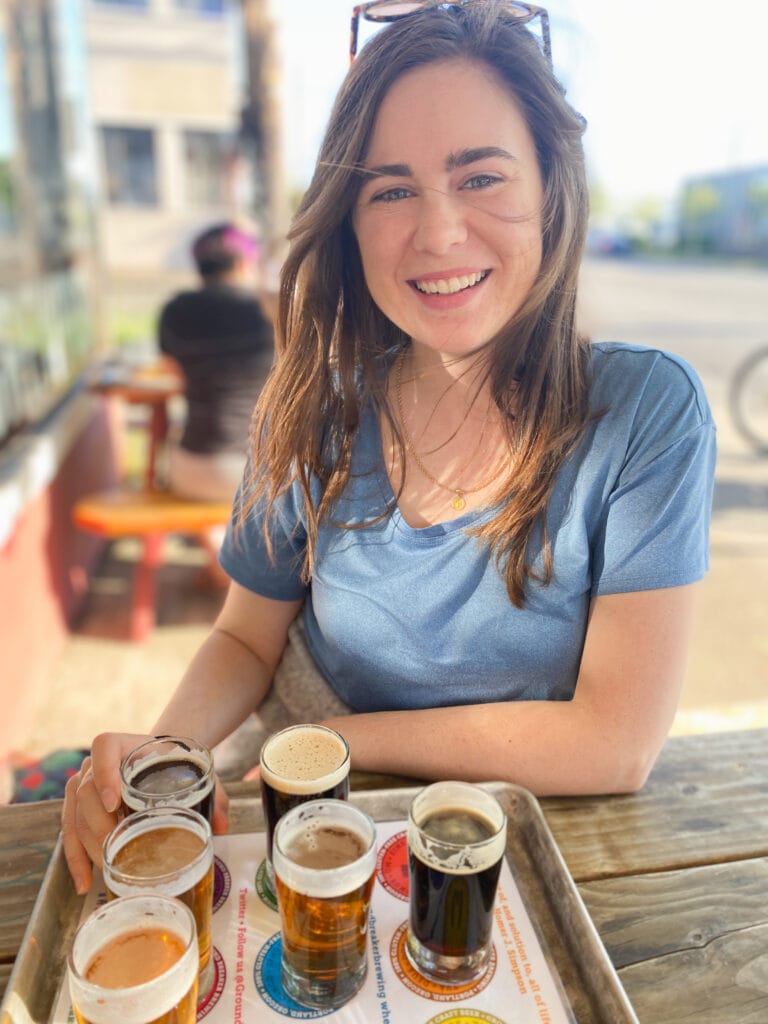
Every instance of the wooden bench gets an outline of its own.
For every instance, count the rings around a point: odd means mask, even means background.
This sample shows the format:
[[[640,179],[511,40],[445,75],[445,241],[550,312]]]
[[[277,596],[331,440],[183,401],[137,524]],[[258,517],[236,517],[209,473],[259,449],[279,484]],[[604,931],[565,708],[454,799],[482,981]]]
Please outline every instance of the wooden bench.
[[[140,537],[143,542],[142,556],[136,567],[133,582],[130,624],[130,639],[142,640],[151,632],[156,620],[154,571],[163,561],[163,538],[168,534],[200,535],[212,527],[224,525],[229,521],[232,506],[230,502],[193,501],[180,498],[164,490],[134,490],[127,487],[118,487],[109,490],[84,496],[77,501],[72,510],[72,521],[80,528],[112,540],[127,537]]]

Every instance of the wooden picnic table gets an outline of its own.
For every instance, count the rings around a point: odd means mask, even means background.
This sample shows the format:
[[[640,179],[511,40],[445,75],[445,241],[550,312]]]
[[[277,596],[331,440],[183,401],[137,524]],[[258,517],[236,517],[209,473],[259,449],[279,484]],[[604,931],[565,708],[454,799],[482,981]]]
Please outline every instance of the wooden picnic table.
[[[550,827],[641,1024],[768,1024],[768,729],[744,731],[669,739],[644,790],[636,795],[586,798],[551,798],[540,801]],[[5,989],[57,835],[61,806],[59,801],[0,808],[0,996]],[[233,784],[233,795],[242,796],[250,785],[254,797],[259,790],[251,784]],[[385,785],[382,779],[367,778],[364,785]]]
[[[93,393],[121,401],[129,406],[142,407],[146,410],[146,452],[144,474],[144,485],[147,490],[154,490],[158,485],[158,459],[169,428],[168,401],[184,394],[184,385],[181,377],[169,371],[162,361],[157,361],[142,367],[102,367],[98,369],[89,384],[89,390]]]

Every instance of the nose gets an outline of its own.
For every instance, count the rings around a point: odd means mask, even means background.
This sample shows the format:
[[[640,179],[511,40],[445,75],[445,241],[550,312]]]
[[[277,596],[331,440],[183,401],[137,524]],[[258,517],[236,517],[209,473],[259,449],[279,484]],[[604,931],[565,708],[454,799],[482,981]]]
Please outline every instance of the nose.
[[[414,229],[413,244],[416,251],[442,254],[467,240],[467,229],[461,203],[452,196],[437,190],[428,190],[421,196],[418,203],[417,222]]]

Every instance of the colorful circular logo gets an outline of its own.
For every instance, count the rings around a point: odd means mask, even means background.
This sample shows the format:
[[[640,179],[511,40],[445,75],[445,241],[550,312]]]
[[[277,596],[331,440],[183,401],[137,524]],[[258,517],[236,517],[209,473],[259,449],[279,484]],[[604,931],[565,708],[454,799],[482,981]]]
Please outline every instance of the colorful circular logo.
[[[281,960],[282,950],[280,933],[275,933],[261,948],[254,964],[254,983],[264,1002],[273,1010],[283,1016],[297,1020],[305,1020],[321,1018],[335,1011],[331,1009],[324,1010],[308,1008],[297,1003],[286,993],[281,980]]]
[[[425,1023],[428,1024],[506,1024],[501,1019],[494,1015],[482,1010],[476,1010],[465,1008],[445,1010]]]
[[[407,843],[407,832],[403,830],[390,837],[381,847],[377,859],[376,871],[380,884],[390,895],[407,902],[409,891],[409,881]]]
[[[497,961],[495,946],[491,947],[491,954],[487,969],[481,977],[463,985],[443,985],[420,974],[411,963],[406,952],[407,922],[403,922],[394,932],[390,945],[390,958],[396,976],[408,989],[416,994],[428,999],[441,1002],[458,1002],[474,996],[483,991],[490,983],[496,971]]]
[[[213,903],[213,912],[216,912],[226,901],[231,889],[231,875],[224,861],[217,855],[214,858],[214,880]]]
[[[276,895],[272,886],[267,870],[267,863],[264,859],[260,864],[257,870],[254,883],[254,887],[257,894],[263,903],[270,909],[274,911],[278,911],[278,905]]]
[[[211,958],[213,963],[214,977],[210,990],[201,1000],[198,1005],[196,1018],[199,1022],[212,1011],[219,1001],[225,987],[227,975],[225,963],[222,955],[214,945],[211,954]]]

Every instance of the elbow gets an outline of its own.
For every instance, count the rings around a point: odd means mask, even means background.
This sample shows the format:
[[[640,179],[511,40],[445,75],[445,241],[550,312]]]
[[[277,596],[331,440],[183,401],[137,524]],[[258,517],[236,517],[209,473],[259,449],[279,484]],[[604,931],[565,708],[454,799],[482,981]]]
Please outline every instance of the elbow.
[[[618,794],[634,794],[643,789],[650,775],[659,752],[658,748],[649,749],[641,747],[636,749],[630,746],[623,750],[616,751],[613,765],[609,772],[612,779],[610,787],[604,792]]]

